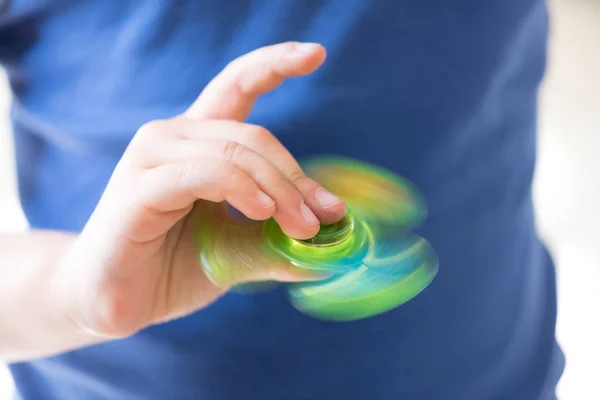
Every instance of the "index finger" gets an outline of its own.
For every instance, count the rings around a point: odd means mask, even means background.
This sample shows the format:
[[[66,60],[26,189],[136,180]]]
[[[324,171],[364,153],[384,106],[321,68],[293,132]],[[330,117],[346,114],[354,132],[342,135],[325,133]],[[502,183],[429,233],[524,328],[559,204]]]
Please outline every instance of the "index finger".
[[[227,119],[241,121],[246,119],[259,96],[275,89],[287,78],[307,75],[313,72],[323,64],[326,56],[325,48],[319,44],[311,43],[287,42],[257,49],[234,60],[208,84],[198,98],[184,114],[189,119]]]

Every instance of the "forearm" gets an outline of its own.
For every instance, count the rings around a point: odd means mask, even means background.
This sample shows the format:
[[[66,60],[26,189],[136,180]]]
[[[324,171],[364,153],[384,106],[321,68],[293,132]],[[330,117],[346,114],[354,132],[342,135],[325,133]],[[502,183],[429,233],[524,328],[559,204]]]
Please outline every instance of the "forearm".
[[[74,235],[55,232],[39,232],[20,234],[0,235],[0,359],[9,362],[19,361],[51,355],[98,342],[102,339],[84,331],[70,320],[65,302],[69,301],[68,293],[56,281],[56,272],[65,253],[75,239]]]

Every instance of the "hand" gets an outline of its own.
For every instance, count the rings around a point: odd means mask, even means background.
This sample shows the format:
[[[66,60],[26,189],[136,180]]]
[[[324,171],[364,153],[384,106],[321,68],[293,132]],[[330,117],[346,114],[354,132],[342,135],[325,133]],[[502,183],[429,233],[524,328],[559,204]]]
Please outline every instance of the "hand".
[[[235,60],[214,79],[185,113],[168,120],[150,122],[139,129],[119,163],[94,213],[66,256],[52,282],[64,303],[70,319],[80,328],[105,337],[124,337],[150,325],[186,315],[208,305],[225,291],[213,285],[201,271],[194,242],[193,210],[206,202],[227,202],[251,219],[262,220],[274,217],[286,234],[298,238],[310,238],[318,232],[320,222],[333,223],[345,214],[345,204],[306,176],[294,158],[271,133],[262,127],[244,123],[257,97],[278,87],[285,78],[306,75],[317,69],[325,59],[325,48],[314,44],[284,43],[259,49]],[[303,271],[286,264],[258,269],[252,280],[298,281],[312,278]]]

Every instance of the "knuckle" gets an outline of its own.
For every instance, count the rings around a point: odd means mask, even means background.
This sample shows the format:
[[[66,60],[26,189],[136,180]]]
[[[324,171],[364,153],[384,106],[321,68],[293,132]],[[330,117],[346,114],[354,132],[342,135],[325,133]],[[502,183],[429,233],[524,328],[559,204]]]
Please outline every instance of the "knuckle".
[[[222,148],[221,153],[222,158],[228,163],[232,165],[238,165],[247,152],[249,150],[239,143],[233,140],[228,140],[230,141],[226,141]]]
[[[299,170],[297,170],[292,172],[291,172],[288,179],[295,185],[297,185],[305,179],[307,178],[303,171]]]
[[[240,63],[240,61],[243,61],[243,55],[241,56],[236,58],[228,62],[223,69],[223,73],[231,73],[235,71],[238,67]]]
[[[243,68],[245,63],[245,55],[229,62],[218,76],[226,78],[229,83],[228,84],[236,95],[240,97],[244,97],[247,95],[245,86],[240,76],[240,72]]]
[[[224,200],[224,190],[231,179],[217,179],[223,177],[219,172],[219,166],[195,160],[177,164],[175,171],[170,179],[174,179],[180,193],[185,193],[192,198],[200,198],[211,201],[219,202]]]
[[[197,163],[192,161],[188,161],[190,162],[185,162],[179,163],[175,165],[172,179],[174,179],[178,183],[181,188],[187,187],[196,174],[197,167]]]
[[[260,145],[264,145],[268,144],[272,141],[273,137],[272,133],[267,129],[259,125],[252,125],[248,124],[248,131],[246,135],[250,140],[251,142],[256,143]]]
[[[142,139],[151,138],[161,135],[167,128],[168,122],[164,120],[153,120],[141,126],[138,130],[135,136]]]
[[[231,76],[237,76],[239,71],[243,68],[246,63],[246,61],[248,54],[244,54],[232,60],[226,65],[222,71],[224,75]]]
[[[294,200],[292,201],[300,200],[302,196],[295,186],[280,172],[274,173],[269,177],[270,184],[274,191],[285,195],[287,199]]]
[[[167,129],[168,122],[161,120],[155,120],[146,123],[139,128],[127,147],[124,154],[126,161],[125,163],[131,166],[138,167],[145,167],[149,162],[148,154],[154,154],[153,150],[156,145],[156,142],[159,136],[163,134]]]
[[[143,152],[150,146],[155,145],[155,141],[166,132],[169,132],[169,122],[165,120],[156,120],[143,124],[138,130],[131,141],[128,151],[133,150],[137,152]]]

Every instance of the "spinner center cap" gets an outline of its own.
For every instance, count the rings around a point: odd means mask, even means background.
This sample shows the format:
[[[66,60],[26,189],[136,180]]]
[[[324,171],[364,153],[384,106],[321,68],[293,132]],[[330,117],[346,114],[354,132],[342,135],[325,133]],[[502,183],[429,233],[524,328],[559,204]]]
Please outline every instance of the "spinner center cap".
[[[344,242],[351,237],[354,230],[354,220],[350,214],[346,214],[341,220],[335,223],[327,225],[322,225],[318,233],[314,237],[302,240],[294,240],[306,246],[315,247],[326,247],[338,245]]]

